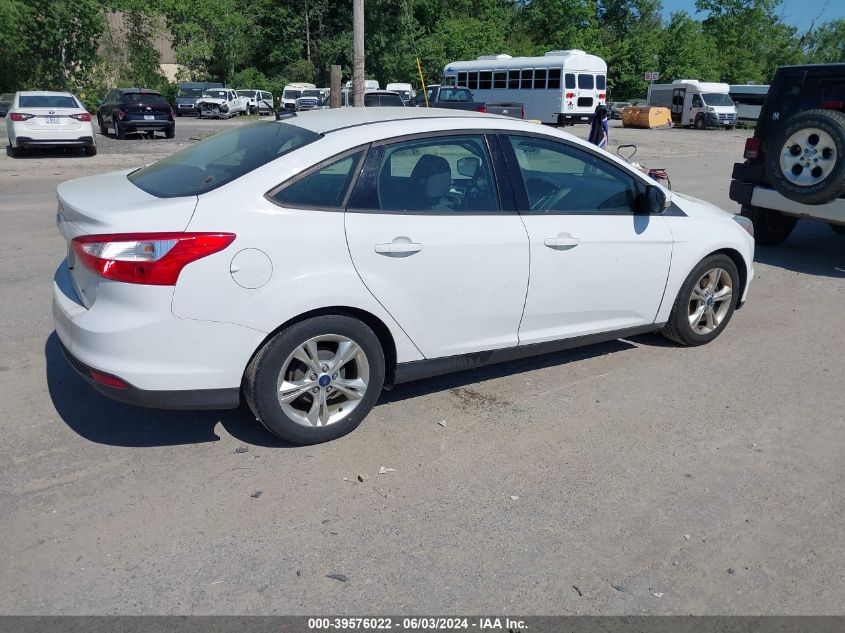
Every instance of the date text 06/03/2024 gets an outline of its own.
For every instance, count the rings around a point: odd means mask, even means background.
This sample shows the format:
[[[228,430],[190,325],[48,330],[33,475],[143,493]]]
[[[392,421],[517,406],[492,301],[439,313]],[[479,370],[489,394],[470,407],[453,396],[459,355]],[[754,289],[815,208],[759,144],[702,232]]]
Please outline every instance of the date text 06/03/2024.
[[[527,630],[527,625],[525,621],[506,617],[423,617],[405,617],[401,619],[388,617],[317,617],[308,619],[308,629],[313,630],[401,630],[409,631],[428,630],[474,630],[483,631],[506,630],[515,633]]]

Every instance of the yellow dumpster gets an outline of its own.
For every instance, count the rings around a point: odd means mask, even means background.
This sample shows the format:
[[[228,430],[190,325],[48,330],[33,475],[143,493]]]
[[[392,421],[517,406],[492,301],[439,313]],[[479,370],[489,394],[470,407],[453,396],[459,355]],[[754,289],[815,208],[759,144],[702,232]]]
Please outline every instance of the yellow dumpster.
[[[629,106],[622,109],[622,123],[624,127],[647,128],[652,128],[671,127],[672,123],[670,109],[663,107],[641,106]]]

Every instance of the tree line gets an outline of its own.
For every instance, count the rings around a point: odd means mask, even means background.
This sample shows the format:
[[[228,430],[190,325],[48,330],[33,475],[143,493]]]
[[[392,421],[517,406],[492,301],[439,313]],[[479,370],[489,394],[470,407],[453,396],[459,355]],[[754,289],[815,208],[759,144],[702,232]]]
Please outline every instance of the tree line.
[[[426,82],[436,82],[449,61],[472,59],[482,54],[539,55],[554,49],[580,48],[606,59],[611,98],[618,100],[644,96],[646,89],[643,72],[658,71],[662,79],[693,78],[734,83],[768,83],[775,68],[783,64],[845,61],[845,19],[825,21],[802,32],[782,20],[780,0],[696,0],[694,15],[680,10],[664,20],[660,0],[366,0],[366,73],[371,79],[419,83],[416,62],[419,57]],[[331,65],[340,64],[346,80],[352,73],[352,0],[203,0],[199,2],[169,0],[0,0],[0,92],[28,89],[66,89],[80,94],[89,106],[110,87],[130,85],[157,88],[171,96],[176,87],[163,76],[154,39],[163,32],[171,35],[180,80],[217,80],[233,86],[267,89],[277,94],[287,81],[307,81],[327,86]],[[107,26],[106,12],[123,12],[125,37],[117,39]]]

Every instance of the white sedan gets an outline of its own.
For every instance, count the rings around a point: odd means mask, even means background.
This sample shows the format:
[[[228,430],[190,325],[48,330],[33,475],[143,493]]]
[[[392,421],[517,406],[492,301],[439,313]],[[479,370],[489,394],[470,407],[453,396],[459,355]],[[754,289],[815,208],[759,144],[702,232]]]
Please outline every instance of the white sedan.
[[[670,192],[615,157],[564,132],[513,119],[453,111],[385,109],[324,110],[245,125],[217,135],[145,167],[65,182],[58,189],[58,226],[68,243],[68,255],[55,274],[53,314],[57,334],[72,365],[99,391],[124,402],[162,408],[236,408],[242,394],[259,420],[280,438],[302,444],[321,442],[347,434],[365,418],[385,385],[657,330],[682,345],[701,345],[719,336],[745,298],[754,272],[750,221],[698,200]]]
[[[5,119],[11,149],[13,156],[20,156],[26,148],[67,146],[83,148],[88,156],[94,156],[97,152],[94,129],[91,116],[75,96],[67,92],[23,91],[15,94],[11,106]]]

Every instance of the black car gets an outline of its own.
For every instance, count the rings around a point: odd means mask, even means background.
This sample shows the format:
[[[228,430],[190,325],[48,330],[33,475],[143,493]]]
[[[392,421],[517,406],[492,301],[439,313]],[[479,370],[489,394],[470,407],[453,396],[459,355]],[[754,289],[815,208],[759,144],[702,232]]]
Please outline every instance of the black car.
[[[173,138],[175,134],[175,123],[173,109],[161,94],[153,90],[133,88],[111,90],[97,110],[97,116],[100,133],[106,136],[110,128],[118,139],[123,139],[127,133],[144,133],[151,138],[157,131],[164,132],[167,138]]]
[[[845,232],[845,64],[782,66],[776,72],[761,109],[753,137],[747,139],[744,154],[745,161],[734,165],[729,197],[741,205],[742,213],[754,222],[756,240],[761,244],[774,245],[786,240],[800,217],[816,218],[826,222],[837,232]]]
[[[8,112],[14,99],[14,93],[4,93],[0,95],[0,118],[4,118]]]

